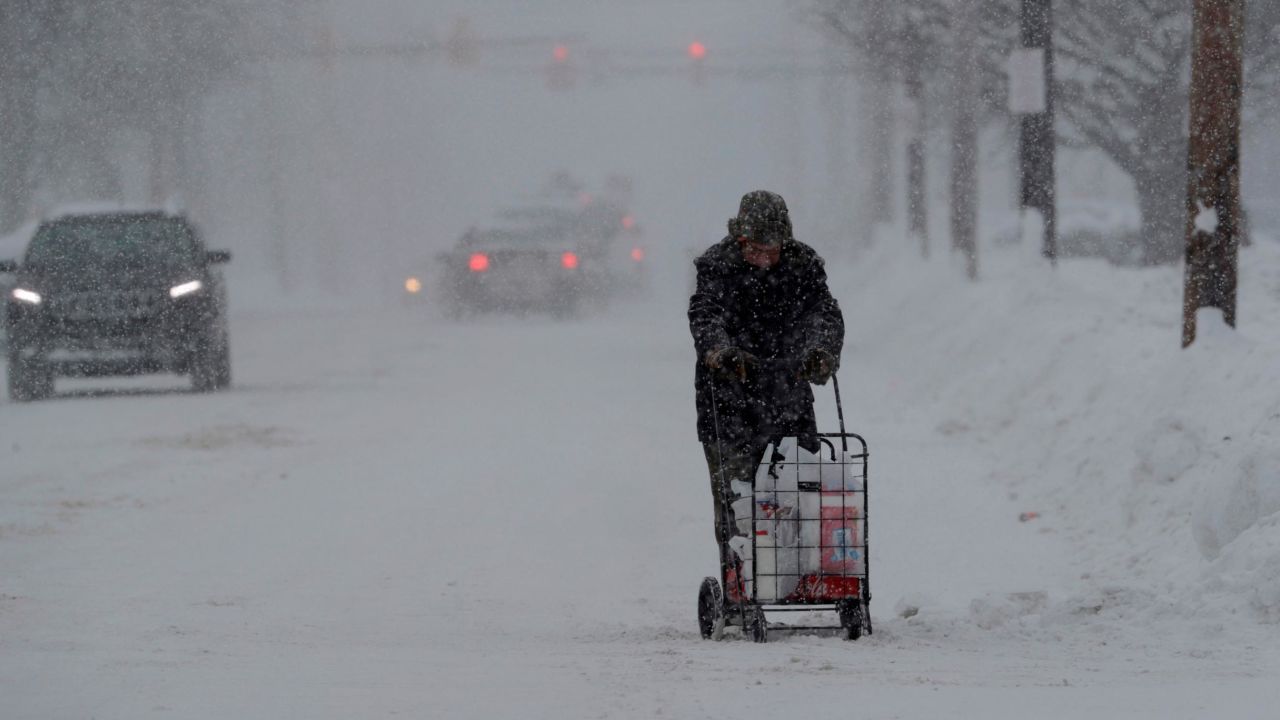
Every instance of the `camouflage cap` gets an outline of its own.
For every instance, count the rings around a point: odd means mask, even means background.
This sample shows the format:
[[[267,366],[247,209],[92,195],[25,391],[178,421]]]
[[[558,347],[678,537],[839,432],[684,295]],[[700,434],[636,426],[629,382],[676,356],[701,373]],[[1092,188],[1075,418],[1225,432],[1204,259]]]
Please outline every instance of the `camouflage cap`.
[[[792,237],[792,228],[785,200],[778,194],[762,190],[748,192],[742,197],[737,217],[729,221],[729,231],[734,237],[744,236],[761,243],[778,244]]]

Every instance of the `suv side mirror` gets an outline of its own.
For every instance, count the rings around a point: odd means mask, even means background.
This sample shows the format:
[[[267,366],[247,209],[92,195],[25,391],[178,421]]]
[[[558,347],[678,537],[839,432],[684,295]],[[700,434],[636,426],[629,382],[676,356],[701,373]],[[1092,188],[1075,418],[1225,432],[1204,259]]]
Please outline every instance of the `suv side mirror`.
[[[16,273],[19,269],[19,265],[16,260],[6,259],[0,259],[0,273]]]
[[[222,264],[230,262],[231,258],[231,252],[227,250],[214,250],[206,252],[206,259],[209,264]]]

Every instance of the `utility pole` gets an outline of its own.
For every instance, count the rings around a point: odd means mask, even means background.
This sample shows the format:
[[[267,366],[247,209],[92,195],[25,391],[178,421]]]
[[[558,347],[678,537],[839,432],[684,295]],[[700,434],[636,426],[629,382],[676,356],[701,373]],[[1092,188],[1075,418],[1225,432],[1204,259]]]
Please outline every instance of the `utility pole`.
[[[1182,347],[1193,344],[1196,334],[1196,312],[1203,307],[1219,307],[1227,324],[1235,328],[1239,237],[1241,221],[1240,182],[1240,152],[1243,70],[1244,0],[1196,0],[1194,5],[1188,189]]]
[[[978,133],[975,107],[977,100],[974,84],[977,72],[975,15],[973,8],[962,6],[952,15],[957,26],[954,35],[954,113],[952,129],[951,198],[951,234],[953,251],[961,253],[965,259],[966,272],[970,280],[976,280],[978,276],[976,230],[978,195],[977,161],[978,147]]]
[[[1011,61],[1011,109],[1021,114],[1020,167],[1021,187],[1020,204],[1023,209],[1036,208],[1043,218],[1043,254],[1054,264],[1057,258],[1055,157],[1056,153],[1052,0],[1021,0],[1021,28],[1022,50],[1016,51]],[[1021,83],[1021,93],[1016,88]]]
[[[346,198],[343,185],[345,179],[341,156],[346,150],[337,116],[337,88],[335,65],[338,53],[335,30],[335,10],[333,0],[327,0],[321,7],[320,46],[319,79],[319,106],[320,124],[326,146],[317,153],[322,174],[321,180],[324,205],[319,236],[317,244],[319,277],[326,287],[335,288],[341,293],[346,293],[348,285],[340,281],[346,257],[342,231],[348,218],[345,212]]]
[[[908,13],[904,30],[906,42],[905,77],[904,81],[907,106],[909,134],[907,149],[908,217],[911,236],[919,239],[923,256],[927,258],[929,254],[925,135],[927,122],[922,61],[923,49],[918,26],[918,19]]]
[[[263,120],[260,132],[261,154],[266,167],[269,213],[268,226],[270,235],[268,253],[269,262],[283,291],[290,294],[294,288],[293,265],[295,261],[288,236],[288,225],[283,188],[282,151],[280,146],[284,137],[279,128],[279,113],[277,103],[277,87],[272,74],[273,67],[269,66],[262,72],[260,91]]]
[[[820,106],[823,115],[825,168],[826,176],[823,198],[824,216],[834,219],[829,230],[834,237],[848,237],[850,228],[856,227],[855,219],[864,215],[865,207],[856,207],[857,199],[850,191],[848,173],[850,166],[847,151],[848,124],[847,119],[849,89],[852,83],[851,59],[846,48],[829,45],[826,49],[829,63],[840,69],[840,73],[827,73],[822,76],[819,91]],[[855,248],[844,248],[846,255],[850,254]]]
[[[806,165],[806,142],[808,135],[803,129],[803,121],[799,115],[802,101],[800,81],[801,77],[797,70],[797,63],[793,57],[786,70],[781,76],[782,89],[783,121],[786,132],[787,161],[786,166],[786,178],[790,186],[805,195]]]
[[[894,150],[896,138],[893,108],[895,95],[892,81],[880,73],[887,74],[889,69],[875,69],[866,86],[859,91],[863,101],[858,104],[864,111],[861,127],[870,128],[863,146],[869,156],[867,164],[870,168],[871,182],[870,192],[871,218],[878,228],[893,224],[895,216],[894,189],[896,185]],[[874,235],[865,241],[869,246],[874,239]]]
[[[863,241],[869,247],[880,231],[894,223],[896,214],[895,202],[896,176],[895,146],[897,142],[897,127],[895,109],[897,73],[896,65],[885,51],[884,44],[894,31],[896,12],[891,4],[869,0],[861,0],[858,13],[865,18],[868,37],[877,39],[879,46],[862,53],[862,70],[868,81],[858,83],[860,119],[858,126],[860,137],[859,153],[869,171],[869,188],[866,194],[873,230]]]

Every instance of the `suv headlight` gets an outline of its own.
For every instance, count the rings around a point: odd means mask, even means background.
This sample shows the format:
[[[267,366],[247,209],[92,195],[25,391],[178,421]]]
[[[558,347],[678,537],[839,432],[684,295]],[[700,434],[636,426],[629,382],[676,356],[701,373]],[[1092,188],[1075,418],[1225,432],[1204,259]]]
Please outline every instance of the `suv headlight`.
[[[203,285],[201,281],[197,280],[170,287],[169,293],[171,298],[176,299],[198,291],[202,289]]]
[[[34,305],[39,305],[42,301],[42,296],[38,293],[31,290],[20,288],[15,288],[12,292],[12,297],[19,301]]]

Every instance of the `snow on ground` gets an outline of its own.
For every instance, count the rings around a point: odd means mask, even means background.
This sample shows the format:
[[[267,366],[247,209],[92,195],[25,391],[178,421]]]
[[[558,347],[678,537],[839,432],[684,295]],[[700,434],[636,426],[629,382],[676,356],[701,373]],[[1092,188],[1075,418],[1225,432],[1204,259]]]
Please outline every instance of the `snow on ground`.
[[[849,326],[842,377],[847,419],[870,443],[874,635],[852,644],[834,637],[773,635],[769,644],[700,641],[693,618],[697,583],[716,568],[705,469],[693,432],[692,353],[683,315],[683,280],[651,303],[564,323],[534,317],[447,324],[420,308],[239,307],[232,321],[236,387],[223,395],[192,395],[181,378],[59,383],[60,397],[36,404],[0,403],[0,682],[5,718],[724,717],[747,712],[877,717],[1265,717],[1280,699],[1280,454],[1280,398],[1274,385],[1280,346],[1280,246],[1269,242],[1243,251],[1239,333],[1204,318],[1200,343],[1179,351],[1180,271],[1123,270],[1090,260],[1043,267],[1024,246],[984,254],[982,282],[972,286],[946,257],[926,263],[889,247],[829,269]],[[835,423],[828,391],[820,388],[820,418]]]

